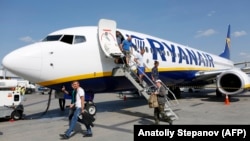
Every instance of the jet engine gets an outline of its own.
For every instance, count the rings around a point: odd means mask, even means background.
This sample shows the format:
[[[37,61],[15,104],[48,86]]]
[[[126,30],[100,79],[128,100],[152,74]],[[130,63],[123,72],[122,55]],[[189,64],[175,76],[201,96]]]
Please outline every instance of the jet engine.
[[[217,76],[217,87],[219,91],[223,94],[231,95],[238,94],[239,94],[243,92],[247,89],[246,86],[246,84],[249,84],[250,80],[249,81],[249,76],[245,73],[238,69],[232,69],[227,71],[226,71]]]

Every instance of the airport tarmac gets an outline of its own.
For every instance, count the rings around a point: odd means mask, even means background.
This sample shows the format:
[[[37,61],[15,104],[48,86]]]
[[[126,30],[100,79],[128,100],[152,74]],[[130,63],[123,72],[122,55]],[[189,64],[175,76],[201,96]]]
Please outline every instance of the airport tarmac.
[[[149,108],[144,97],[138,97],[131,95],[127,95],[126,99],[120,98],[118,94],[112,93],[101,93],[95,95],[95,102],[97,107],[97,111],[95,125],[92,129],[93,131],[93,137],[82,137],[86,127],[77,122],[76,133],[68,140],[77,141],[81,140],[94,141],[132,141],[134,138],[133,131],[134,125],[150,125],[154,124],[153,115],[153,109]],[[18,121],[0,120],[0,140],[3,141],[49,141],[55,141],[60,140],[59,134],[63,133],[68,127],[68,110],[62,111],[59,108],[58,100],[52,95],[48,112],[45,113],[48,103],[49,94],[44,94],[36,93],[34,94],[26,95],[26,101],[24,101],[24,113],[25,115],[23,119]],[[224,98],[217,98],[213,90],[204,90],[204,91],[193,93],[183,93],[181,99],[179,99],[179,105],[173,108],[174,112],[179,116],[179,119],[173,122],[173,125],[182,125],[186,124],[191,125],[199,124],[212,125],[221,125],[238,124],[249,125],[250,123],[249,116],[250,118],[250,91],[243,95],[231,96],[229,105],[225,105]],[[167,122],[159,122],[164,125],[170,126]],[[70,101],[68,99],[65,104],[68,105]]]

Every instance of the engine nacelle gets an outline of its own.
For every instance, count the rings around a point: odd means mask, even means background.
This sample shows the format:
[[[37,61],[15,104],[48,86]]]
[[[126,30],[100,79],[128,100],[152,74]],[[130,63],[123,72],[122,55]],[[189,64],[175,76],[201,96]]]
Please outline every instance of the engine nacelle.
[[[249,77],[247,74],[238,69],[233,69],[224,72],[217,76],[217,87],[219,91],[223,94],[231,95],[238,94],[242,93],[243,92],[247,89],[246,86],[247,84],[248,86],[250,82]]]

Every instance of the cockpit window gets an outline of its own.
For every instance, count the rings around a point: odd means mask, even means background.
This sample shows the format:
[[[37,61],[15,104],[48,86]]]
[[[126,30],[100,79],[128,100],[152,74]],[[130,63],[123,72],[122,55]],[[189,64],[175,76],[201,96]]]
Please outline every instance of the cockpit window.
[[[74,40],[74,44],[81,43],[86,41],[86,38],[83,36],[78,36],[76,35]]]
[[[75,35],[51,35],[47,36],[45,39],[41,40],[44,42],[49,41],[60,41],[70,44],[76,44],[86,42],[86,40],[85,36],[81,36],[77,35],[73,36]]]
[[[51,35],[49,36],[48,36],[44,39],[41,41],[57,41],[63,36],[61,35]]]
[[[73,35],[64,35],[62,39],[60,40],[63,42],[71,44],[73,43]]]

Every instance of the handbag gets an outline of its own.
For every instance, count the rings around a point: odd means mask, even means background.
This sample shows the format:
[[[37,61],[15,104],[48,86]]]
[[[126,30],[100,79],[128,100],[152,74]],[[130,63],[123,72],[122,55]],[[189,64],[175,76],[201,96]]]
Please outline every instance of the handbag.
[[[85,126],[90,126],[94,127],[94,124],[93,123],[95,120],[94,116],[89,114],[85,109],[84,113],[81,113],[78,117],[78,121],[81,122],[81,123],[87,125]]]
[[[157,95],[153,94],[151,94],[148,101],[149,107],[150,108],[155,108],[159,106],[158,102]]]

